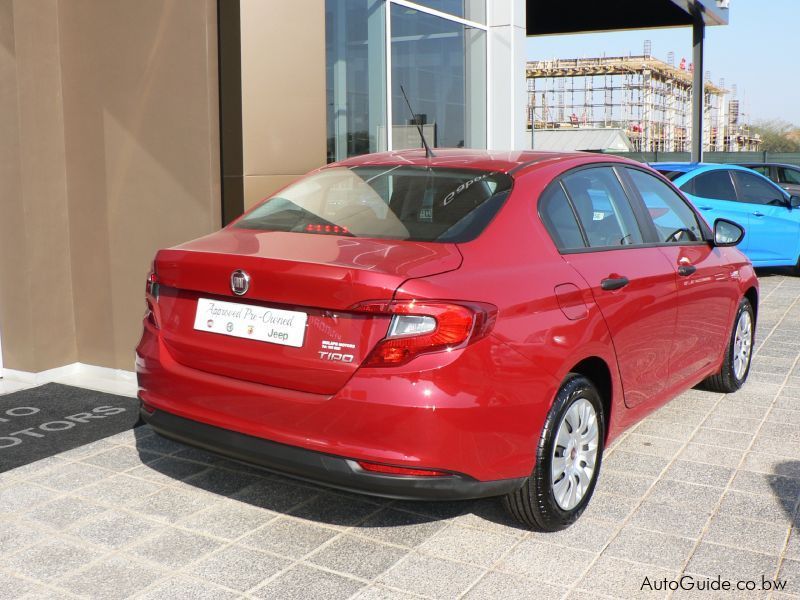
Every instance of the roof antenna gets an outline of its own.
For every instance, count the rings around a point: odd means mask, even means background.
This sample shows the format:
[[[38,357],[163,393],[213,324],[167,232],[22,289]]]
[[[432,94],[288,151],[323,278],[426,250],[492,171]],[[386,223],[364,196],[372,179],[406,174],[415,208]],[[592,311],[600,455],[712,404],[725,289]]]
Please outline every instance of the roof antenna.
[[[435,157],[434,153],[431,150],[425,138],[420,120],[414,112],[411,106],[408,98],[402,85],[400,85],[400,90],[411,113],[413,120],[417,127],[421,140],[426,152],[426,158],[430,158]]]

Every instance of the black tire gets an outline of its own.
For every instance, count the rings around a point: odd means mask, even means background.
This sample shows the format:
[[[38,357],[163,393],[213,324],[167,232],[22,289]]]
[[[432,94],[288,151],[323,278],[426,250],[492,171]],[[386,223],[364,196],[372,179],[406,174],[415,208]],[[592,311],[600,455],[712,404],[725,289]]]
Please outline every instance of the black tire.
[[[588,504],[594,490],[601,464],[605,437],[605,416],[602,401],[596,388],[590,380],[580,374],[570,373],[561,386],[545,421],[537,446],[535,467],[526,482],[519,490],[510,493],[503,498],[504,505],[509,513],[519,522],[534,530],[551,532],[563,529],[574,523],[580,516]],[[579,503],[569,510],[562,509],[554,494],[551,471],[558,428],[567,412],[574,404],[583,399],[589,401],[595,412],[598,430],[596,454],[594,468],[589,485]]]
[[[708,390],[723,393],[732,393],[741,388],[748,376],[752,360],[752,351],[755,333],[756,323],[753,307],[747,298],[742,298],[737,310],[722,366],[718,373],[709,377],[702,382],[701,387]],[[750,351],[748,356],[746,368],[740,378],[737,376],[734,367],[735,346],[737,329],[740,320],[745,312],[749,313],[751,325],[750,344]]]

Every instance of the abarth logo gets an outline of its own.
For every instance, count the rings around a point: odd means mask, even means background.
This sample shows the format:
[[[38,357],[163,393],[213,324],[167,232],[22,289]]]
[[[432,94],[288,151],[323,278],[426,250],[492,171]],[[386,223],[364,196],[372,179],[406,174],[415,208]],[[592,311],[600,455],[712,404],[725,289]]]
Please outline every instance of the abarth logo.
[[[249,274],[242,270],[236,270],[231,275],[230,281],[231,289],[233,293],[240,296],[246,294],[249,289],[250,281],[251,279]]]

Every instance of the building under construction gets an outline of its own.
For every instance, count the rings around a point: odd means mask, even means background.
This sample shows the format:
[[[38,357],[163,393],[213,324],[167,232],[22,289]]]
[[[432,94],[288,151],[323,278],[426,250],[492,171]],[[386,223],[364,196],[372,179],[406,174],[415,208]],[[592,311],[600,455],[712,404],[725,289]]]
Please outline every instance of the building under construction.
[[[691,150],[692,98],[692,67],[683,60],[676,68],[672,53],[666,62],[653,58],[646,42],[644,54],[639,56],[563,59],[527,62],[527,77],[529,101],[528,126],[534,123],[536,129],[621,129],[626,133],[634,150],[640,152],[685,152]],[[704,151],[750,151],[759,149],[760,140],[740,120],[739,103],[721,81],[719,86],[710,83],[710,74],[706,73],[703,124]]]

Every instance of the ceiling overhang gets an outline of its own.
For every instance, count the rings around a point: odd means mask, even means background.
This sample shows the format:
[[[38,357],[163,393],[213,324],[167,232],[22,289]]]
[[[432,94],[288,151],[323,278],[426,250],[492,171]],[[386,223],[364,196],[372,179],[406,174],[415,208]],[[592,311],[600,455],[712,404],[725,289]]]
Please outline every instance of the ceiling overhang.
[[[728,21],[728,12],[727,3],[711,0],[561,0],[557,2],[552,0],[527,0],[527,35],[567,34],[632,29],[643,29],[692,25],[696,17],[701,19],[707,25],[726,25]]]

